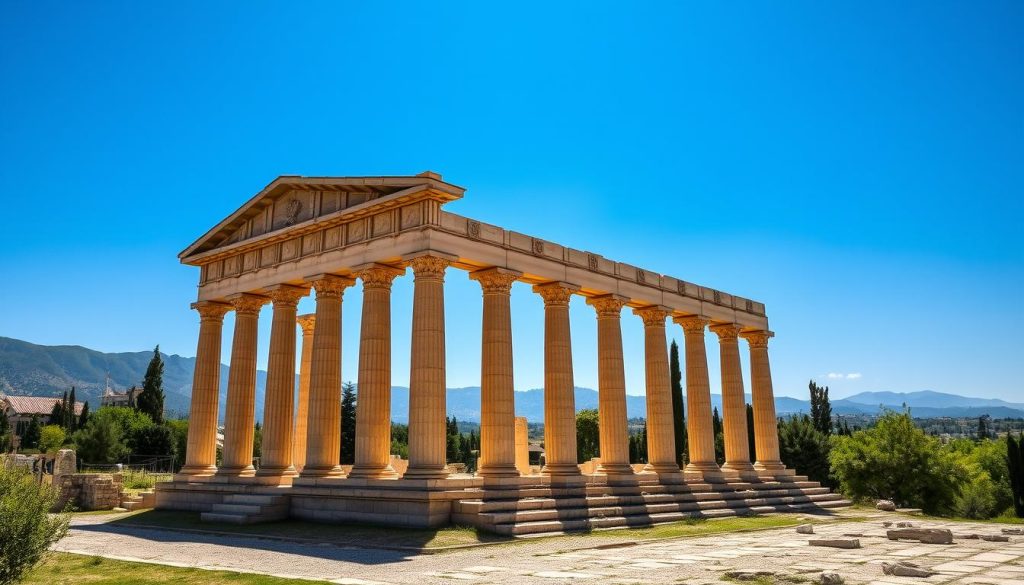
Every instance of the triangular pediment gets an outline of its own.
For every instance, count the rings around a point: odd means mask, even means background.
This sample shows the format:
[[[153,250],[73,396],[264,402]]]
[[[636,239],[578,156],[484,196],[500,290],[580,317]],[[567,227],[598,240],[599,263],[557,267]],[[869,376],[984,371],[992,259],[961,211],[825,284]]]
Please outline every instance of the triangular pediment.
[[[217,250],[234,246],[308,223],[359,211],[411,194],[427,191],[446,200],[458,199],[465,189],[442,181],[440,175],[429,171],[415,176],[364,177],[310,177],[286,175],[278,177],[236,211],[219,223],[178,255],[183,262]]]

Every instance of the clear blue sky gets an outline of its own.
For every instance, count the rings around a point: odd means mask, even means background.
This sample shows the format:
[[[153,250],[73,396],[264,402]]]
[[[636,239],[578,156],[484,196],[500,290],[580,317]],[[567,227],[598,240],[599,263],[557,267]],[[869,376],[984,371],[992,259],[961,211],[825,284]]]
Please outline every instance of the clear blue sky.
[[[776,337],[771,349],[777,393],[805,397],[808,378],[828,383],[837,397],[865,390],[935,390],[1024,401],[1024,240],[1024,4],[1017,2],[862,2],[517,4],[508,9],[484,3],[344,7],[332,2],[284,8],[279,4],[6,2],[0,18],[0,247],[0,334],[43,344],[78,344],[104,351],[138,351],[159,343],[166,352],[194,356],[198,324],[188,305],[195,295],[196,270],[177,263],[177,253],[279,174],[334,175],[413,174],[430,168],[469,190],[449,210],[765,302]],[[479,288],[457,270],[448,276],[449,386],[476,385],[479,378]],[[541,387],[542,303],[519,284],[513,296],[518,388]],[[577,298],[572,309],[577,384],[596,387],[593,311]],[[394,286],[394,383],[407,383],[411,277]],[[643,393],[642,331],[638,318],[623,316],[630,393]],[[346,293],[344,378],[355,378],[359,293]],[[708,337],[713,383],[717,383],[717,344]]]

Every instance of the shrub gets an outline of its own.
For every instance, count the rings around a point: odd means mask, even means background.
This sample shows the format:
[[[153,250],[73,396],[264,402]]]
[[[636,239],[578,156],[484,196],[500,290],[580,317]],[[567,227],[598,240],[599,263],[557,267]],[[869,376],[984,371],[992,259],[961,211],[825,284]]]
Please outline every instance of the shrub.
[[[856,432],[850,437],[836,437],[830,456],[832,471],[843,493],[855,499],[892,499],[898,506],[922,508],[926,513],[937,514],[952,512],[961,487],[970,480],[969,470],[958,455],[943,448],[938,439],[928,436],[913,424],[908,412],[898,413],[889,411],[884,414],[871,429]]]
[[[50,515],[49,511],[57,503],[58,489],[46,484],[38,484],[29,472],[21,468],[0,465],[0,585],[15,583],[30,569],[38,563],[51,545],[63,537],[67,530],[68,518],[65,514]]]
[[[74,440],[80,460],[84,462],[105,464],[116,462],[125,454],[126,450],[122,442],[122,429],[110,418],[101,417],[97,415],[92,417],[85,428],[78,431],[74,434]]]
[[[52,453],[59,449],[64,443],[66,436],[64,429],[58,425],[45,425],[41,430],[39,444],[39,450],[44,453]]]
[[[794,416],[778,425],[778,436],[780,451],[780,458],[787,467],[795,469],[797,473],[828,486],[834,485],[830,472],[829,455],[831,448],[830,437],[816,428],[811,418],[805,415],[801,417]]]

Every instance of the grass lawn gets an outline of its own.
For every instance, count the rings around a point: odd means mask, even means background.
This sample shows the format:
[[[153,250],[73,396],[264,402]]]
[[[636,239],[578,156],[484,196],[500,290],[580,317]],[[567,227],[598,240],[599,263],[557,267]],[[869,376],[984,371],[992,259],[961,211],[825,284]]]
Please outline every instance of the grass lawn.
[[[113,560],[97,557],[64,553],[50,553],[42,563],[30,572],[21,585],[144,585],[169,583],[191,585],[214,585],[223,583],[246,585],[295,585],[312,583],[307,580],[297,580],[258,575],[175,567],[161,565]]]
[[[528,542],[535,539],[522,539],[492,534],[467,527],[449,527],[438,529],[401,529],[355,524],[336,525],[311,523],[291,520],[257,525],[237,525],[202,522],[198,514],[172,511],[144,511],[113,520],[110,525],[151,526],[173,529],[223,532],[249,536],[303,540],[364,547],[397,547],[427,550],[479,544]],[[781,515],[736,517],[716,519],[694,519],[648,527],[601,530],[573,534],[597,539],[646,540],[682,537],[793,526],[812,521],[792,514]],[[849,519],[838,517],[824,517],[831,521]]]

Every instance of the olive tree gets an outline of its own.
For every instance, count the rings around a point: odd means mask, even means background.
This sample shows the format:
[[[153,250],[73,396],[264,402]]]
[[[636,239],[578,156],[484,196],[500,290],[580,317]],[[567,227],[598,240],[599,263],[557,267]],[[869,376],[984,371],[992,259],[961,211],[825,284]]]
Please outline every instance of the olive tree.
[[[67,514],[49,514],[59,498],[58,490],[48,484],[39,484],[26,469],[0,463],[0,585],[15,583],[23,577],[25,573],[39,562],[50,546],[65,535],[68,525]]]

